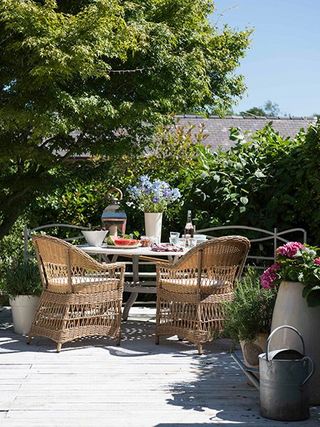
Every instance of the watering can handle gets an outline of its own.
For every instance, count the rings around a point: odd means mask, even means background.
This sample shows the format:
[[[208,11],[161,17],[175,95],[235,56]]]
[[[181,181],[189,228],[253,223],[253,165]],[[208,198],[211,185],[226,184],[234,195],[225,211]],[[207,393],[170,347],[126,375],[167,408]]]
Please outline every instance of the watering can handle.
[[[306,378],[303,382],[302,385],[306,384],[309,379],[310,379],[314,372],[314,365],[313,360],[309,357],[307,356],[304,358],[308,359],[309,362],[311,367],[310,370],[310,372]]]
[[[269,347],[271,339],[279,330],[287,328],[293,330],[300,338],[302,343],[303,351],[303,355],[305,355],[305,346],[304,341],[302,336],[298,330],[292,326],[288,325],[284,325],[277,327],[269,336],[267,340],[267,341],[266,360],[269,361]],[[307,381],[311,375],[312,375],[313,371],[312,372],[307,378],[305,381]]]

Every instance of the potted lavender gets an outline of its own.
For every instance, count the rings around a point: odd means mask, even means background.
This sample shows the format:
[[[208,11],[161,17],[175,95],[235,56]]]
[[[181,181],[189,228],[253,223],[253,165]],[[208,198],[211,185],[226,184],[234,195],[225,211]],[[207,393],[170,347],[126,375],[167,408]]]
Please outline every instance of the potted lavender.
[[[163,213],[169,204],[180,199],[181,195],[179,190],[176,188],[171,188],[168,183],[157,179],[153,181],[150,180],[149,176],[144,175],[139,178],[138,184],[135,186],[131,186],[127,189],[132,202],[136,203],[138,209],[142,210],[144,212],[145,224],[145,234],[150,237],[152,236],[157,238],[160,244],[161,239],[162,219]]]

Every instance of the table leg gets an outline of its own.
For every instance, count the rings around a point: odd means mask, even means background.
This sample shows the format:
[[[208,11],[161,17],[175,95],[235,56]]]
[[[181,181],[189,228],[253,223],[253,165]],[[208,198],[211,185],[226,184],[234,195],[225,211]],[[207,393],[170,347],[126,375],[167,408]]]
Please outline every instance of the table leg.
[[[132,306],[136,300],[138,296],[138,293],[136,293],[132,292],[129,297],[125,304],[122,317],[125,322],[128,319],[129,311]]]
[[[136,300],[138,296],[138,292],[132,292],[129,297],[125,305],[122,316],[123,320],[127,320],[128,319],[129,311],[132,306]],[[133,283],[135,283],[136,284],[139,280],[139,256],[133,256],[132,259],[133,279]]]

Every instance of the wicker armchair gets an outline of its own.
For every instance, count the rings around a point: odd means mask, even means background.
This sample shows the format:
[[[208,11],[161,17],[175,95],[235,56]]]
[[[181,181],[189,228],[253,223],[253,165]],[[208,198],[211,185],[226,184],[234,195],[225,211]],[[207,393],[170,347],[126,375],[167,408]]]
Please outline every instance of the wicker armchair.
[[[239,236],[229,236],[214,239],[198,245],[186,254],[176,263],[172,265],[158,263],[157,268],[157,303],[156,326],[156,344],[159,344],[159,337],[177,335],[184,338],[197,345],[199,354],[202,354],[202,344],[213,339],[215,333],[222,331],[224,319],[224,301],[232,299],[235,281],[241,274],[251,244],[247,238]]]
[[[93,336],[108,336],[116,339],[120,346],[121,332],[120,328],[122,299],[124,282],[124,264],[117,263],[111,264],[101,264],[76,247],[60,239],[50,236],[35,236],[33,240],[43,285],[43,289],[38,308],[29,333],[29,344],[34,336],[46,336],[57,343],[57,351],[59,352],[63,343],[82,337]]]

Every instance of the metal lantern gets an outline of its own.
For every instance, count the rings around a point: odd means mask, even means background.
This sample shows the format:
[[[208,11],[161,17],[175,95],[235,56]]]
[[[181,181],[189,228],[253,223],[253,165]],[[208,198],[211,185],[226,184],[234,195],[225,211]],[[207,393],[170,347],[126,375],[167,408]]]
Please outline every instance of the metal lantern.
[[[126,213],[122,211],[119,211],[120,206],[120,202],[123,197],[122,191],[116,187],[112,187],[106,194],[107,199],[111,202],[104,210],[101,217],[102,224],[105,229],[109,231],[109,236],[117,236],[119,231],[122,235],[125,234],[127,217]]]

